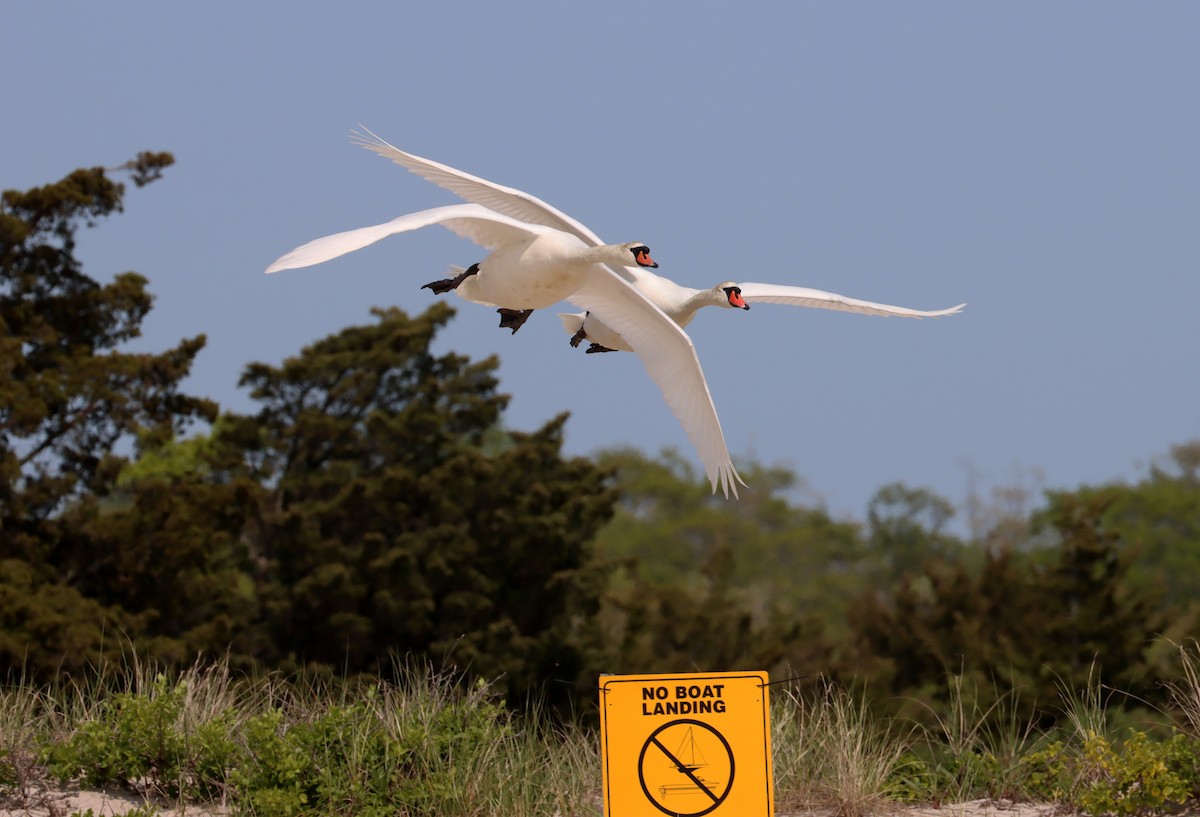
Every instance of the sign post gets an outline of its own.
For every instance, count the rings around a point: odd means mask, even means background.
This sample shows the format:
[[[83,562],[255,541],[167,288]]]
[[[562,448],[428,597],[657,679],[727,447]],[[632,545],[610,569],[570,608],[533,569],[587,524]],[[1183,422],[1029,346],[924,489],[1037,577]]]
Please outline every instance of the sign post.
[[[768,817],[773,816],[773,802],[767,672],[727,672],[649,675],[603,676],[600,680],[600,729],[605,817]]]

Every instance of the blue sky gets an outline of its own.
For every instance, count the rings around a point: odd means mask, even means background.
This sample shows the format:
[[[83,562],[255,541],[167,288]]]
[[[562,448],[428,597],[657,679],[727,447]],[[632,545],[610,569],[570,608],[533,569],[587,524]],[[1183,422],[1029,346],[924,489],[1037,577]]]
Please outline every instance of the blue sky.
[[[733,455],[792,467],[834,514],[861,518],[874,491],[897,479],[963,503],[969,488],[1019,483],[1035,489],[1136,478],[1173,444],[1200,437],[1197,305],[1200,301],[1200,5],[1188,2],[820,3],[661,4],[618,0],[604,3],[243,3],[172,4],[7,2],[0,28],[0,75],[7,77],[0,129],[0,187],[21,189],[54,180],[77,166],[117,165],[143,150],[171,150],[178,160],[162,181],[128,196],[126,212],[82,237],[84,269],[101,278],[129,268],[146,275],[157,300],[138,346],[158,350],[202,331],[209,336],[188,387],[240,412],[253,406],[235,382],[248,361],[278,362],[311,341],[368,319],[374,304],[420,311],[436,297],[419,285],[483,257],[477,247],[437,228],[394,238],[322,266],[265,277],[268,262],[311,238],[454,201],[450,195],[348,142],[359,122],[401,148],[531,192],[584,222],[608,241],[646,241],[665,275],[699,288],[729,279],[795,284],[926,310],[969,302],[962,316],[910,322],[779,307],[702,311],[690,327]],[[633,355],[583,356],[547,311],[510,338],[488,309],[453,299],[460,312],[438,345],[477,357],[499,354],[510,427],[528,429],[569,410],[567,450],[582,454],[613,445],[692,448]]]

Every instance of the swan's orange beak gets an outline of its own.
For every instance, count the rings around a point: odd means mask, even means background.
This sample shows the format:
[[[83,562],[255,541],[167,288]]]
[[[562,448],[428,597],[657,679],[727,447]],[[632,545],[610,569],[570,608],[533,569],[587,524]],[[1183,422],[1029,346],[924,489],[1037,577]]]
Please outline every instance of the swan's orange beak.
[[[747,304],[739,291],[730,291],[728,301],[732,306],[746,310],[750,308],[748,304]]]
[[[640,250],[635,256],[637,263],[641,266],[646,267],[657,268],[658,264],[651,259],[647,250]]]

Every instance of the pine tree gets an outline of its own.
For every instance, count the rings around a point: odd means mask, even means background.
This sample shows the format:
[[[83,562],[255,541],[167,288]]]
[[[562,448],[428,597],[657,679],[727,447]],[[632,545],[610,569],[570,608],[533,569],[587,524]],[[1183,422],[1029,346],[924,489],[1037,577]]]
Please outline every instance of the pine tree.
[[[1104,516],[1115,497],[1101,493],[1083,496],[1067,493],[1052,494],[1046,522],[1059,537],[1057,562],[1044,573],[1039,614],[1044,622],[1040,654],[1043,659],[1043,676],[1068,684],[1073,689],[1083,688],[1094,665],[1102,670],[1105,682],[1134,695],[1151,695],[1153,690],[1147,688],[1146,653],[1164,624],[1153,594],[1136,588],[1128,579],[1134,553],[1123,547],[1117,532],[1104,523]]]
[[[995,698],[1017,692],[1026,717],[1037,712],[1045,725],[1052,720],[1061,689],[1080,690],[1096,670],[1106,682],[1135,695],[1150,696],[1153,691],[1145,687],[1148,648],[1163,626],[1152,599],[1128,582],[1129,558],[1116,535],[1102,523],[1106,500],[1057,494],[1035,528],[1049,544],[1030,553],[1008,548],[984,551],[980,568],[972,571],[963,560],[940,557],[927,561],[921,575],[904,575],[894,593],[872,592],[853,612],[858,654],[850,669],[868,678],[879,696],[947,701],[950,676],[967,677],[986,708]]]
[[[508,398],[496,392],[495,358],[476,363],[456,354],[434,355],[428,347],[454,311],[437,303],[412,319],[397,309],[376,310],[374,324],[351,327],[315,343],[281,365],[252,364],[242,379],[262,407],[255,416],[225,417],[222,444],[240,448],[248,471],[266,490],[250,535],[257,558],[267,567],[263,593],[270,638],[291,666],[315,665],[354,672],[386,669],[395,656],[408,654],[494,678],[521,692],[549,677],[575,678],[580,658],[570,640],[575,613],[593,603],[586,569],[594,530],[610,515],[613,496],[590,461],[561,457],[563,416],[530,434],[502,432],[498,424]]]
[[[85,586],[111,557],[88,533],[86,522],[98,516],[100,503],[111,494],[125,459],[121,452],[143,441],[173,437],[195,421],[215,417],[216,404],[181,393],[179,386],[205,341],[202,336],[182,341],[177,347],[157,354],[122,351],[123,344],[136,337],[153,300],[141,275],[128,271],[103,284],[85,274],[75,252],[77,231],[123,209],[125,188],[101,168],[76,170],[59,182],[22,192],[9,190],[0,195],[0,561],[5,562],[0,577],[0,668],[38,663],[78,666],[96,656],[105,620],[133,632],[142,622],[100,599],[88,599]],[[155,179],[174,161],[169,154],[144,153],[123,167],[139,186]],[[109,642],[119,647],[119,633],[109,632]],[[61,627],[42,626],[57,619],[67,622]]]

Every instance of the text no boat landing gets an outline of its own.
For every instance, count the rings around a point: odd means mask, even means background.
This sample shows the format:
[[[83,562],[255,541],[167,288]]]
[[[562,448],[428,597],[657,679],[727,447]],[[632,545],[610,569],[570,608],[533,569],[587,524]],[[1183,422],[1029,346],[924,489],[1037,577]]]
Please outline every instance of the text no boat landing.
[[[773,817],[771,754],[767,672],[753,672],[607,676],[600,677],[600,729],[605,817],[702,817]]]

